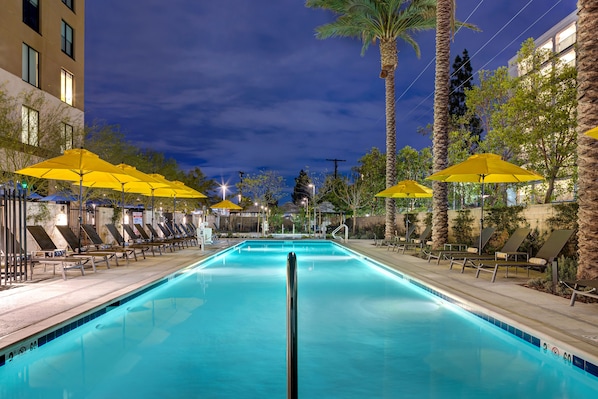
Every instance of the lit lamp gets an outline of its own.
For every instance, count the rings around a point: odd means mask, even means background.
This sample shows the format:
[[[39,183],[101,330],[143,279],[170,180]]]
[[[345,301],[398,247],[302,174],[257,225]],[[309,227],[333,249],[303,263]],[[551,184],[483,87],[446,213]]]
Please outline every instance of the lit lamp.
[[[66,226],[68,223],[67,216],[64,209],[64,206],[62,206],[59,213],[57,214],[56,219],[56,223],[54,224],[61,226]]]
[[[222,192],[222,196],[223,202],[226,198],[226,191],[227,187],[224,183],[222,186],[221,184]]]

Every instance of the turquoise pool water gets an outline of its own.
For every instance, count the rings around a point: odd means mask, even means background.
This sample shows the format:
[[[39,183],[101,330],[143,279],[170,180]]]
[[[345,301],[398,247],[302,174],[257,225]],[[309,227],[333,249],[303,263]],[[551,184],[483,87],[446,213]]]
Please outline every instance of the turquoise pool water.
[[[298,316],[299,398],[312,398],[579,398],[597,396],[598,379],[450,303],[419,288],[397,275],[336,245],[320,242],[299,241],[295,242],[249,242],[215,257],[178,277],[37,348],[15,358],[0,369],[0,398],[286,398],[286,257],[289,252],[296,252],[298,261]]]

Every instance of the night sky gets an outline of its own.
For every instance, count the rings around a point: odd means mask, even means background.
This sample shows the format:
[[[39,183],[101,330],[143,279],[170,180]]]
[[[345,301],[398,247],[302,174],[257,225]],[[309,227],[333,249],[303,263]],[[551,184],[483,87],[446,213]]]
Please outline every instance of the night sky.
[[[86,2],[86,123],[96,120],[120,126],[128,141],[142,148],[150,148],[175,159],[182,169],[200,168],[208,177],[230,184],[237,183],[239,170],[253,175],[264,169],[274,170],[286,178],[290,188],[302,168],[316,175],[333,172],[334,164],[326,159],[336,158],[348,161],[339,163],[339,173],[347,174],[359,158],[375,147],[385,153],[384,81],[379,78],[379,48],[372,45],[362,58],[360,41],[344,38],[317,40],[313,34],[316,27],[333,19],[329,12],[305,8],[303,0],[220,0],[216,1],[150,0],[103,0]],[[469,52],[474,73],[480,69],[491,70],[507,65],[525,39],[539,36],[576,9],[576,0],[525,0],[519,1],[457,0],[457,19],[477,25],[483,32],[459,31],[452,45],[451,63],[465,48]],[[397,119],[397,150],[407,145],[419,149],[431,145],[430,138],[418,134],[417,129],[433,122],[434,52],[434,31],[415,36],[421,48],[421,58],[405,43],[399,41],[399,62],[396,75]]]

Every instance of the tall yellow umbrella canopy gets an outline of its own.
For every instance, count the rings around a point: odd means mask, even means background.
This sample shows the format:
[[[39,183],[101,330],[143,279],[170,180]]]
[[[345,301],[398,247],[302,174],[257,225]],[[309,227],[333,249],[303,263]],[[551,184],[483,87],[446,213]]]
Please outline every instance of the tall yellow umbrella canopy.
[[[178,181],[170,181],[160,174],[150,174],[151,177],[163,183],[168,184],[165,187],[153,188],[141,194],[152,196],[152,203],[155,196],[156,197],[166,197],[173,198],[173,205],[175,213],[176,211],[176,198],[208,198],[205,195],[187,186],[183,183]],[[152,224],[153,224],[153,217],[154,207],[152,204]]]
[[[487,183],[513,183],[540,180],[544,180],[544,177],[534,172],[522,168],[506,161],[503,161],[499,155],[488,153],[483,153],[470,156],[467,160],[437,172],[426,178],[428,180],[434,180],[448,182],[464,182]]]
[[[171,185],[174,189],[179,190],[176,196],[180,198],[207,198],[207,196],[198,191],[187,186],[183,183],[179,181],[171,181]]]
[[[19,174],[41,178],[79,182],[79,247],[81,243],[82,205],[82,188],[84,182],[110,182],[120,184],[124,182],[137,181],[138,179],[128,174],[121,169],[110,163],[101,159],[98,155],[82,148],[67,150],[62,155],[55,157],[16,171]]]
[[[483,153],[470,156],[467,160],[437,172],[426,178],[428,180],[434,180],[448,182],[473,182],[482,184],[481,207],[480,232],[480,245],[481,243],[481,232],[484,226],[484,197],[485,183],[514,183],[530,181],[544,180],[544,177],[534,172],[525,169],[501,159],[499,155],[488,153]],[[481,251],[481,244],[478,249]]]
[[[135,178],[135,181],[116,182],[92,181],[84,182],[83,185],[87,187],[98,188],[108,188],[120,191],[123,190],[127,192],[143,194],[143,193],[152,188],[168,187],[170,183],[159,181],[150,175],[138,170],[133,166],[122,163],[115,166],[120,169],[125,173]]]
[[[142,194],[149,190],[159,188],[168,187],[169,183],[160,181],[150,175],[138,170],[133,166],[122,163],[116,166],[129,175],[134,177],[139,180],[118,183],[114,182],[93,181],[83,182],[83,185],[92,188],[107,188],[119,191],[121,192],[121,205],[123,209],[123,214],[124,216],[125,200],[125,192]],[[123,223],[123,231],[122,235],[124,240],[125,235]]]
[[[418,198],[428,198],[433,196],[432,189],[422,185],[413,180],[404,180],[399,182],[395,185],[380,192],[375,195],[377,197],[404,198],[409,198],[413,199]],[[408,217],[405,217],[406,231],[406,235],[405,240],[408,240],[409,230],[409,221]]]

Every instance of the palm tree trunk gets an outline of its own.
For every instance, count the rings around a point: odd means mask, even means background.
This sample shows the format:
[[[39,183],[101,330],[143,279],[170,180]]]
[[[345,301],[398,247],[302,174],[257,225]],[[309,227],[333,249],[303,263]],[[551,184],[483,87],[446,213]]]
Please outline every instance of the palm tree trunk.
[[[578,202],[579,206],[578,215],[578,252],[579,256],[577,277],[581,279],[593,279],[598,278],[598,251],[596,247],[598,240],[598,140],[589,137],[584,133],[590,129],[598,126],[598,65],[598,38],[595,34],[598,30],[598,3],[594,0],[578,0],[577,40],[578,50],[577,54],[578,84],[578,186],[579,193]]]
[[[396,39],[380,40],[381,68],[380,77],[385,79],[386,130],[386,188],[393,186],[396,182],[396,117],[395,94],[395,72],[398,60]],[[395,200],[391,198],[386,198],[385,237],[388,240],[392,238],[396,230],[395,205]]]
[[[449,97],[450,63],[450,49],[452,5],[453,0],[437,0],[436,61],[434,107],[433,146],[433,171],[436,172],[446,168],[448,163]],[[441,248],[448,240],[448,183],[433,181],[433,228],[432,239],[434,248]]]

